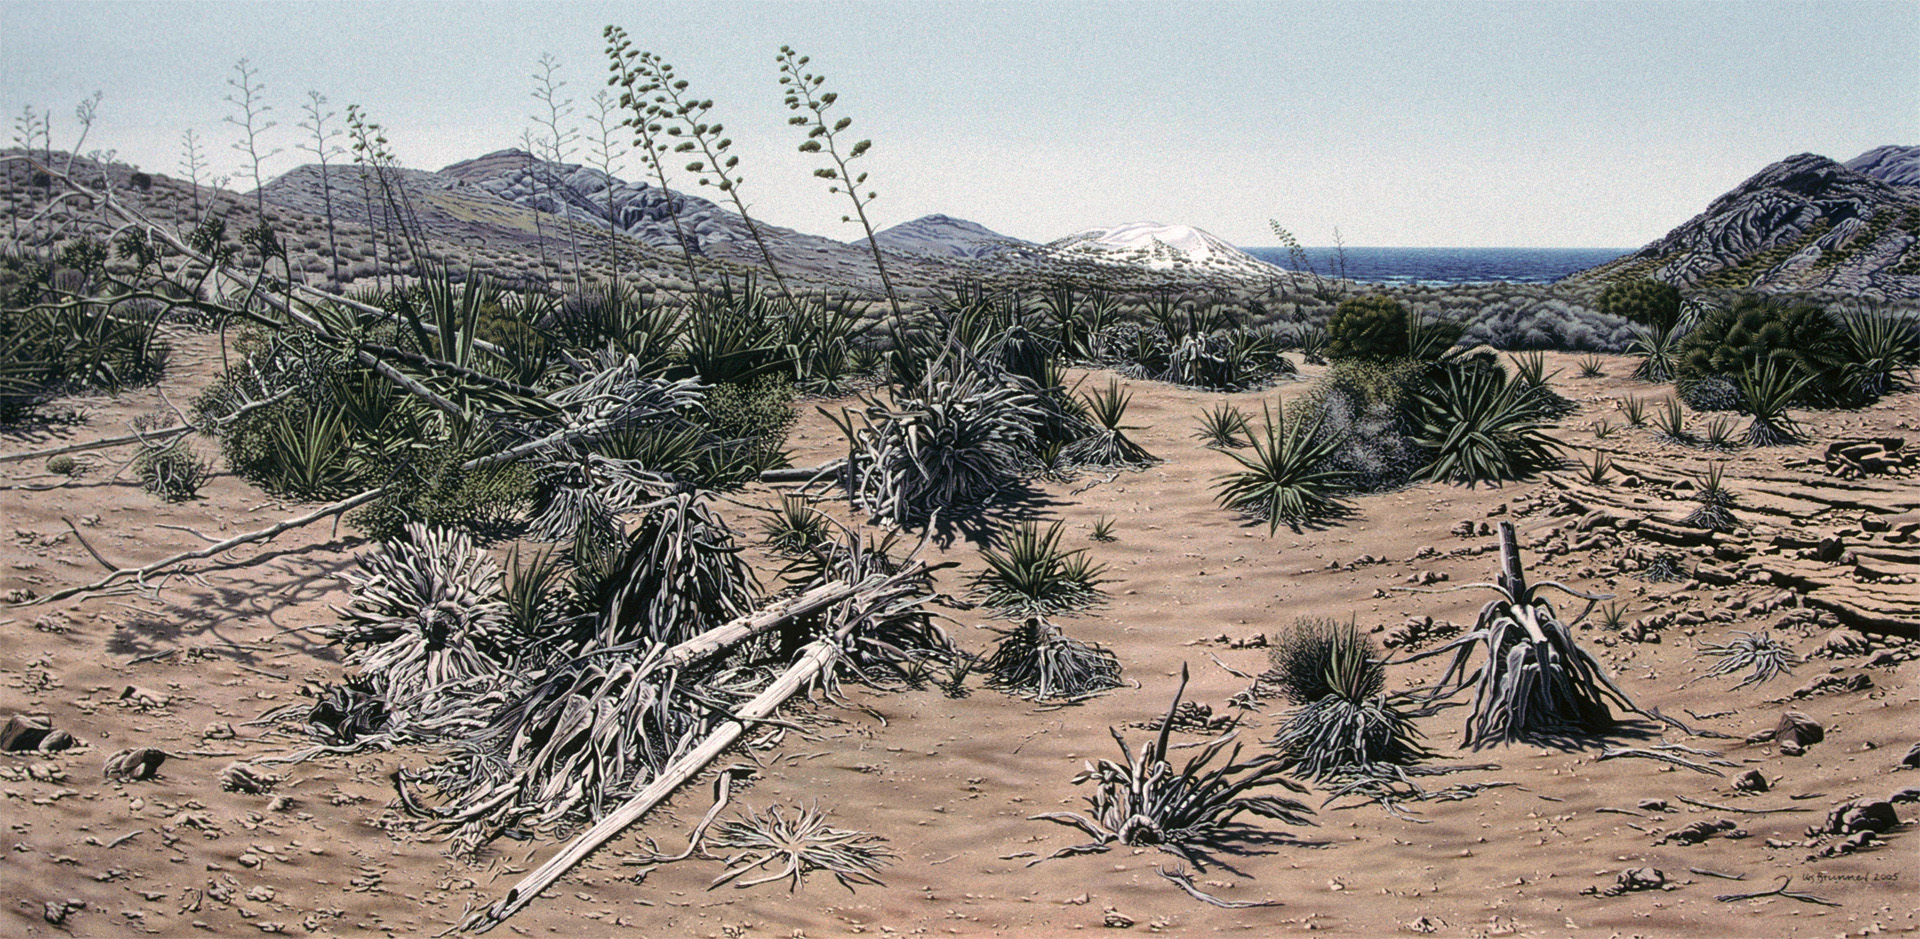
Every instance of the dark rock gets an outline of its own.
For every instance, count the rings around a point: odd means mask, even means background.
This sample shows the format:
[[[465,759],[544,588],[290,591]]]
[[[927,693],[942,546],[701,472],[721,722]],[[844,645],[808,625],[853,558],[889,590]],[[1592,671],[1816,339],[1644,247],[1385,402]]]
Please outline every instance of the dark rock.
[[[1765,776],[1758,769],[1751,769],[1735,779],[1733,786],[1737,791],[1754,792],[1765,792],[1770,789],[1770,785]]]
[[[1894,804],[1915,803],[1920,801],[1920,787],[1909,787],[1898,791],[1889,796],[1888,802]]]
[[[1906,755],[1902,758],[1901,765],[1908,768],[1913,768],[1920,769],[1920,743],[1916,743],[1909,750]]]
[[[105,778],[115,780],[144,780],[153,778],[168,756],[164,751],[149,747],[138,747],[120,751],[108,759],[103,774]]]
[[[53,731],[47,719],[16,714],[8,718],[4,726],[0,728],[0,751],[11,752],[26,752],[38,749],[41,743]]]
[[[1898,826],[1900,821],[1892,804],[1886,801],[1879,801],[1857,805],[1846,810],[1839,820],[1839,828],[1834,832],[1849,834],[1861,831],[1871,831],[1880,834]]]
[[[1791,711],[1783,714],[1773,734],[1773,738],[1783,754],[1795,756],[1802,754],[1807,747],[1824,739],[1824,728],[1816,721],[1804,713]]]

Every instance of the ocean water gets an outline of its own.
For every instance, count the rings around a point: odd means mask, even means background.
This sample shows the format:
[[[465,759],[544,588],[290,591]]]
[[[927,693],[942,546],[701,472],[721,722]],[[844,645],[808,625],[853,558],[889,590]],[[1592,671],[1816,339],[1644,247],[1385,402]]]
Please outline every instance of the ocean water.
[[[1345,249],[1346,276],[1352,280],[1374,283],[1439,286],[1496,282],[1546,284],[1630,253],[1633,249],[1546,248],[1430,248],[1350,247]],[[1324,247],[1305,248],[1313,269],[1323,276],[1339,273],[1336,250]],[[1281,247],[1242,248],[1254,257],[1290,270],[1295,267],[1287,250]]]

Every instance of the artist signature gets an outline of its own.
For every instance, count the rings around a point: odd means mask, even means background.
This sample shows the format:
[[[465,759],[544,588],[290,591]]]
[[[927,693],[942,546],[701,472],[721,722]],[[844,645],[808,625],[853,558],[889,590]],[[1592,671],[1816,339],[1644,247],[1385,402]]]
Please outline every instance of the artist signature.
[[[1809,876],[1814,883],[1880,883],[1897,882],[1900,878],[1900,872],[1833,873],[1814,871]]]

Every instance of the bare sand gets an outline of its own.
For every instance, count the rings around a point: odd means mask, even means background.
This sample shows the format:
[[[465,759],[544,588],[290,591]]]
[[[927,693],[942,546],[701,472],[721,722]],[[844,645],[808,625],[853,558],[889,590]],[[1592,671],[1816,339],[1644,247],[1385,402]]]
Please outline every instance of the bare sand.
[[[1485,596],[1398,591],[1426,572],[1443,587],[1492,578],[1491,536],[1456,537],[1457,523],[1514,519],[1527,543],[1576,520],[1551,514],[1564,491],[1545,481],[1475,489],[1436,484],[1355,499],[1353,516],[1319,530],[1270,536],[1215,506],[1210,482],[1234,463],[1190,437],[1201,408],[1223,398],[1248,408],[1305,390],[1305,382],[1229,397],[1129,381],[1135,439],[1166,461],[1147,470],[1044,484],[1022,512],[1066,521],[1070,539],[1109,565],[1106,606],[1061,622],[1070,634],[1115,650],[1132,685],[1076,706],[1046,710],[973,684],[970,694],[846,692],[861,707],[800,707],[816,736],[751,754],[764,768],[737,800],[751,806],[818,801],[838,825],[883,835],[898,856],[877,886],[850,893],[821,874],[791,894],[782,885],[706,890],[721,864],[700,859],[662,868],[637,885],[620,859],[650,838],[675,851],[710,800],[700,783],[588,861],[504,927],[518,934],[671,936],[1062,935],[1105,928],[1185,935],[1319,931],[1334,935],[1827,936],[1914,932],[1920,863],[1910,828],[1920,805],[1898,805],[1904,823],[1863,853],[1810,861],[1806,830],[1837,804],[1920,785],[1920,773],[1895,770],[1920,729],[1912,655],[1815,657],[1776,682],[1732,691],[1733,678],[1696,679],[1710,664],[1698,646],[1792,618],[1790,610],[1751,611],[1782,591],[1778,584],[1652,584],[1602,573],[1636,541],[1547,558],[1527,552],[1534,574],[1622,597],[1631,619],[1693,612],[1641,643],[1595,628],[1577,633],[1637,702],[1734,737],[1710,740],[1667,730],[1665,740],[1723,752],[1722,778],[1639,758],[1597,761],[1602,744],[1568,752],[1529,745],[1461,752],[1459,709],[1420,720],[1436,764],[1498,763],[1427,784],[1508,783],[1460,800],[1409,805],[1410,820],[1350,799],[1319,810],[1315,827],[1274,826],[1272,840],[1194,874],[1198,886],[1227,900],[1278,900],[1278,905],[1229,910],[1198,903],[1157,874],[1177,859],[1147,848],[1027,863],[1085,838],[1030,814],[1079,808],[1085,790],[1069,783],[1085,761],[1118,755],[1108,728],[1156,719],[1188,666],[1191,698],[1221,714],[1266,664],[1265,649],[1233,647],[1310,615],[1353,619],[1384,636],[1414,615],[1470,624]],[[230,762],[291,752],[303,741],[248,722],[298,698],[301,683],[339,680],[339,656],[302,628],[329,621],[359,539],[349,529],[315,525],[239,555],[240,563],[152,582],[145,591],[0,611],[0,715],[41,714],[83,743],[59,755],[0,755],[5,935],[256,934],[435,935],[492,900],[559,845],[504,840],[470,864],[397,810],[388,773],[426,760],[418,751],[326,758],[273,770],[288,777],[268,795],[223,792],[216,780]],[[37,462],[0,465],[0,589],[47,593],[103,574],[67,521],[108,561],[131,567],[299,512],[229,475],[218,475],[195,502],[162,504],[115,470],[130,447],[85,457],[86,472],[63,486]],[[1780,531],[1859,533],[1860,510],[1835,508],[1807,521],[1749,510],[1801,502],[1764,495],[1742,480],[1815,456],[1839,436],[1915,436],[1920,394],[1898,394],[1861,413],[1806,413],[1813,443],[1723,456],[1655,442],[1645,429],[1594,440],[1594,421],[1621,423],[1613,398],[1666,392],[1626,380],[1629,360],[1609,358],[1607,379],[1576,379],[1572,356],[1549,355],[1558,389],[1582,405],[1559,434],[1568,444],[1612,448],[1623,470],[1647,473],[1642,488],[1618,492],[1653,513],[1684,514],[1684,496],[1655,481],[1724,460],[1754,546]],[[120,433],[136,415],[187,403],[218,365],[214,339],[185,333],[161,388],[77,401],[92,417],[85,426],[5,437],[5,453]],[[1813,716],[1828,736],[1798,758],[1738,738],[1771,728],[1788,708]],[[104,782],[105,758],[128,746],[161,746],[171,757],[152,781]],[[796,466],[836,455],[833,426],[809,407],[791,440]],[[1726,817],[1746,833],[1690,846],[1655,843],[1680,826]],[[940,577],[952,594],[982,565],[965,533],[931,549],[960,564]],[[1827,672],[1868,675],[1871,687],[1772,704]],[[1237,739],[1259,749],[1277,728],[1284,705],[1270,700],[1240,723]],[[1723,904],[1716,894],[1768,890],[1785,876],[1837,907],[1776,897]],[[1672,889],[1598,896],[1624,869],[1659,868]],[[1920,507],[1920,480],[1881,479],[1868,507]],[[956,612],[955,637],[976,651],[990,643],[979,614]],[[1825,628],[1793,624],[1782,636],[1803,656],[1821,647]],[[1774,784],[1767,794],[1734,793],[1733,776],[1755,767]],[[1441,664],[1431,660],[1395,670],[1397,685],[1431,680]],[[1099,517],[1114,519],[1118,541],[1099,545],[1085,536]],[[1754,814],[1693,807],[1680,796],[1734,808],[1790,811]],[[1878,588],[1920,604],[1920,588],[1895,582]],[[54,926],[46,904],[83,901]],[[769,505],[777,494],[755,487],[740,498]]]

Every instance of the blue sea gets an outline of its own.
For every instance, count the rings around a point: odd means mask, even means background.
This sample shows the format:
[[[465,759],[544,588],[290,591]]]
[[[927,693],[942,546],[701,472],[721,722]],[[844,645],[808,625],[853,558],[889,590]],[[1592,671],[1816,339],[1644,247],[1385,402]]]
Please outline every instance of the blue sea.
[[[1496,282],[1546,284],[1630,253],[1633,249],[1533,248],[1430,248],[1350,247],[1345,249],[1345,277],[1356,281],[1387,284],[1440,286]],[[1338,276],[1340,265],[1335,248],[1311,247],[1305,249],[1313,269],[1322,276]],[[1295,268],[1288,250],[1282,247],[1242,248],[1250,255],[1289,270]]]

